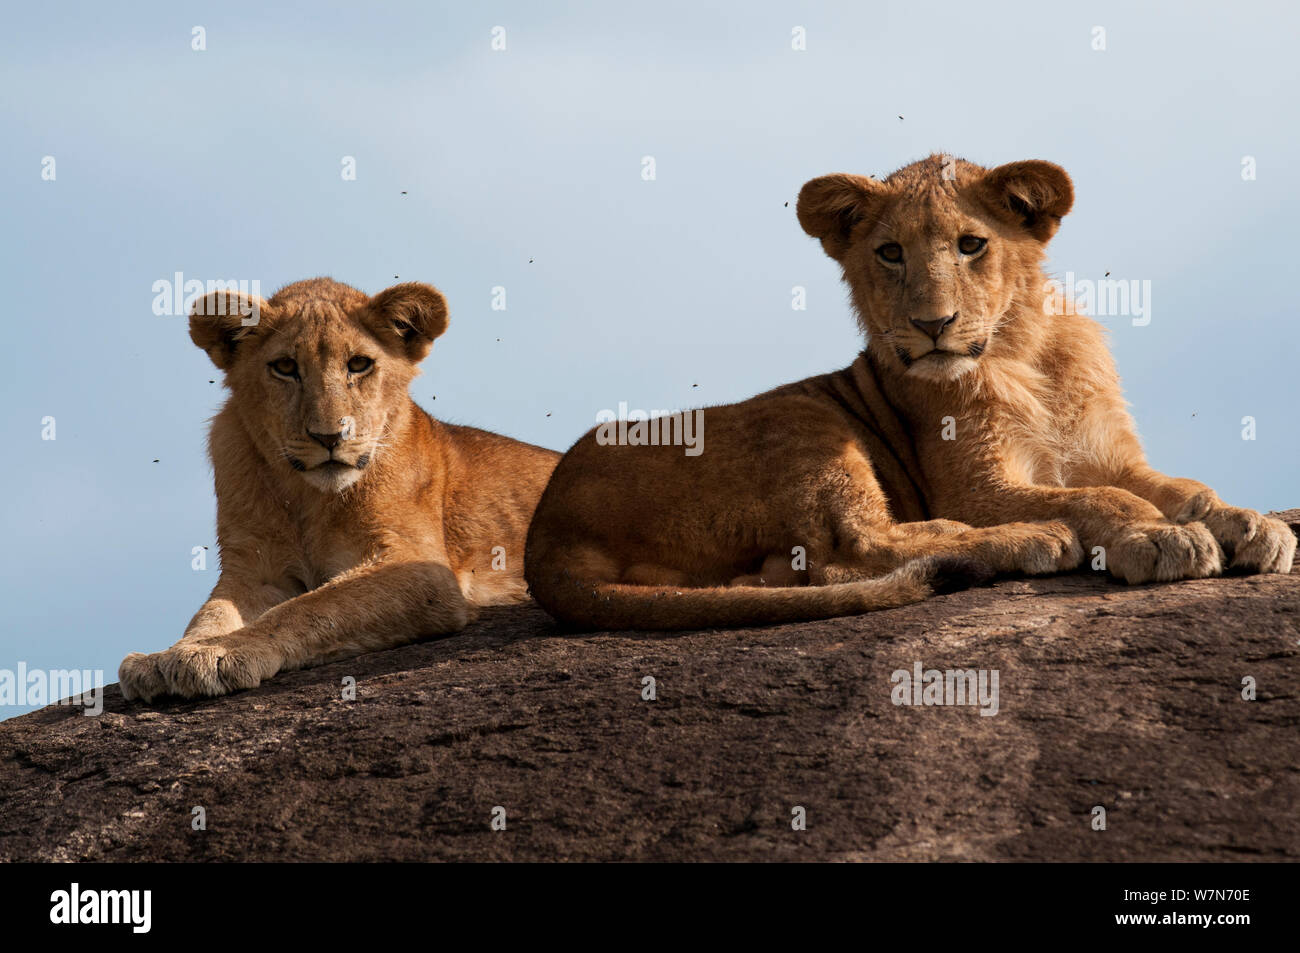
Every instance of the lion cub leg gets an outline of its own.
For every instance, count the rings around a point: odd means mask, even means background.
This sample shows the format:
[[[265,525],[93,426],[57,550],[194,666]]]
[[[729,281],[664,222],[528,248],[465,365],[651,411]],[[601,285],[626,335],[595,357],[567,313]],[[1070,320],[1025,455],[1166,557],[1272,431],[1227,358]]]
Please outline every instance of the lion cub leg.
[[[351,570],[319,587],[273,607],[235,631],[207,637],[187,636],[168,650],[150,655],[132,655],[124,662],[121,674],[124,694],[150,701],[155,694],[169,694],[189,698],[220,695],[252,687],[282,671],[302,668],[410,643],[423,636],[446,634],[463,628],[474,615],[449,567],[431,560],[368,565]]]
[[[1221,574],[1222,557],[1218,542],[1204,524],[1197,522],[1178,524],[1168,521],[1155,505],[1122,488],[1110,486],[1060,487],[1006,485],[986,501],[985,514],[991,519],[1061,519],[1073,527],[1089,552],[1100,546],[1111,574],[1132,584],[1206,577]]]
[[[191,620],[181,638],[172,648],[173,653],[182,646],[196,644],[241,630],[276,605],[286,602],[297,594],[288,584],[281,586],[258,582],[225,568],[212,594]],[[139,699],[149,701],[170,691],[170,687],[159,666],[165,653],[148,654],[133,652],[125,657],[119,668],[120,687],[126,700]]]
[[[1083,550],[1075,533],[1066,524],[1058,522],[1013,523],[977,528],[945,519],[913,523],[893,524],[857,538],[851,547],[842,547],[830,563],[812,572],[814,584],[844,582],[881,575],[913,560],[929,558],[950,558],[975,565],[994,573],[1045,574],[1073,570],[1083,561]]]
[[[1180,525],[1197,522],[1203,523],[1221,547],[1227,567],[1237,571],[1269,573],[1290,573],[1297,545],[1295,536],[1284,522],[1252,510],[1230,506],[1222,502],[1212,489],[1194,480],[1165,476],[1144,463],[1133,464],[1114,477],[1115,484],[1153,503],[1167,518]]]

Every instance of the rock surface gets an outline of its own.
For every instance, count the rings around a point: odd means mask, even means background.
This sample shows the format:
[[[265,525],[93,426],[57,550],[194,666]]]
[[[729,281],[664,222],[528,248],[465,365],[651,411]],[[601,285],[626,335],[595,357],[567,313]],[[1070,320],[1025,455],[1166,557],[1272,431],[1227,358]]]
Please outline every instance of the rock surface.
[[[535,606],[492,610],[460,635],[278,677],[259,689],[222,699],[146,706],[126,703],[113,687],[100,717],[57,706],[0,723],[0,860],[589,860],[1300,860],[1300,690],[1300,576],[1292,576],[1240,577],[1129,588],[1093,574],[1007,581],[901,609],[818,623],[686,634],[565,634]],[[891,672],[924,668],[998,670],[1000,711],[986,718],[972,706],[894,706]],[[1106,831],[1091,829],[1095,806],[1106,808]],[[794,807],[806,809],[807,830],[792,830]],[[345,675],[356,678],[356,700],[341,697]],[[506,830],[489,829],[497,806],[505,808]],[[656,700],[642,700],[644,677],[655,678]],[[206,812],[206,830],[192,830],[193,808]],[[1241,698],[1246,676],[1257,684],[1255,701]],[[1300,527],[1300,509],[1280,515]]]

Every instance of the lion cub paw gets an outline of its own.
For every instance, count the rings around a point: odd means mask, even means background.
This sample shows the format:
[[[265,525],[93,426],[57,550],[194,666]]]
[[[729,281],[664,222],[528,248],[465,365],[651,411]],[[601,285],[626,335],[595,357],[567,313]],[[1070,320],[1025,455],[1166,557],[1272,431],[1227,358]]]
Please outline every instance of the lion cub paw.
[[[1222,570],[1222,555],[1218,544],[1209,529],[1203,523],[1172,524],[1152,523],[1128,527],[1122,536],[1106,548],[1107,566],[1112,574],[1130,584],[1203,578],[1220,574]]]
[[[1016,535],[1012,564],[1006,570],[1034,575],[1048,574],[1073,570],[1080,565],[1084,557],[1083,548],[1074,530],[1062,522],[1044,522],[1040,523],[1014,524]]]
[[[1219,505],[1211,508],[1198,518],[1208,529],[1221,547],[1230,568],[1253,573],[1290,573],[1297,544],[1296,538],[1288,526],[1279,520],[1266,517],[1254,510]],[[1186,515],[1198,508],[1198,498],[1193,498],[1179,515],[1178,521],[1183,523]]]
[[[135,652],[127,655],[119,667],[119,683],[123,696],[128,700],[138,699],[148,703],[156,697],[166,694],[167,686],[158,669],[156,662],[157,655],[147,655]]]
[[[125,658],[119,669],[119,679],[124,698],[150,702],[161,695],[173,695],[185,698],[212,697],[256,686],[279,671],[282,661],[271,646],[247,637],[226,637],[188,642],[183,641],[163,652],[150,654],[132,653]]]

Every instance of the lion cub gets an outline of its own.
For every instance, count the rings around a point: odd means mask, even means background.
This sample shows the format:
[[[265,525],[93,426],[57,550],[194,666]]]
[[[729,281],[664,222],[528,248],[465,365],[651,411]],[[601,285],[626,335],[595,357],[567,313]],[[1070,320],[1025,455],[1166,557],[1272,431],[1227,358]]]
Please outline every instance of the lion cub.
[[[841,267],[868,346],[845,370],[788,385],[737,404],[704,409],[707,452],[686,457],[679,447],[601,445],[590,432],[562,458],[538,507],[528,538],[525,574],[535,598],[558,619],[591,627],[660,629],[765,623],[831,617],[915,602],[937,590],[994,572],[1048,573],[1076,568],[1086,552],[1127,583],[1216,576],[1226,566],[1245,572],[1289,572],[1297,540],[1282,522],[1226,505],[1202,483],[1165,476],[1146,464],[1099,324],[1053,307],[1042,265],[1046,245],[1074,200],[1066,171],[1043,160],[1018,162],[991,169],[934,155],[880,180],[841,173],[806,183],[796,204],[799,223]]]
[[[461,629],[481,606],[526,600],[521,567],[525,529],[559,454],[488,432],[441,423],[419,408],[407,391],[420,363],[449,324],[445,299],[434,287],[403,283],[373,296],[324,278],[290,284],[267,301],[219,291],[195,303],[190,321],[191,338],[224,373],[231,396],[212,422],[209,444],[214,469],[221,568],[220,580],[177,644],[162,653],[128,655],[119,671],[126,698],[214,696],[253,686],[283,670],[302,668]]]

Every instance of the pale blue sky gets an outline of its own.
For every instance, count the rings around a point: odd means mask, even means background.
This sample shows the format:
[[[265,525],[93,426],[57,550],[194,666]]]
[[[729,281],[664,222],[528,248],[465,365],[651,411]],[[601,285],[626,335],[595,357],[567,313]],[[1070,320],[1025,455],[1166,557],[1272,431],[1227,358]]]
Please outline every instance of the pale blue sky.
[[[183,318],[154,316],[152,282],[181,271],[191,278],[259,278],[266,295],[286,282],[324,273],[373,293],[399,279],[431,281],[448,295],[452,320],[412,391],[434,414],[564,450],[607,407],[671,408],[726,401],[847,364],[860,346],[835,266],[797,226],[792,203],[803,181],[828,172],[884,173],[935,150],[990,165],[1034,156],[1060,162],[1075,178],[1077,203],[1052,246],[1054,272],[1152,281],[1152,322],[1107,319],[1125,387],[1154,466],[1211,483],[1232,503],[1267,509],[1300,504],[1300,445],[1293,390],[1300,342],[1293,278],[1300,201],[1296,8],[1279,3],[669,3],[637,4],[511,3],[207,3],[61,4],[6,4],[0,29],[0,197],[6,347],[4,442],[0,666],[103,668],[112,682],[123,654],[172,644],[217,577],[190,569],[191,547],[214,544],[214,501],[204,449],[205,423],[222,400],[216,371],[189,341]],[[808,310],[791,310],[792,286],[807,287]],[[492,287],[507,288],[508,311],[491,310]],[[1239,438],[1244,415],[1257,418],[1258,440]],[[357,181],[340,178],[342,156],[357,158]],[[57,441],[40,440],[44,416],[57,418]],[[1258,180],[1242,181],[1241,159],[1255,156]],[[505,27],[507,50],[491,50],[492,27]],[[657,180],[641,179],[644,155],[656,157]],[[191,50],[193,26],[205,27],[207,50]],[[807,50],[791,50],[793,27],[806,28]],[[45,155],[56,158],[56,181],[40,178]],[[1107,50],[1093,51],[1093,27],[1105,27]]]

